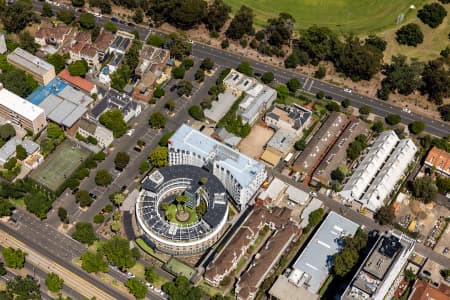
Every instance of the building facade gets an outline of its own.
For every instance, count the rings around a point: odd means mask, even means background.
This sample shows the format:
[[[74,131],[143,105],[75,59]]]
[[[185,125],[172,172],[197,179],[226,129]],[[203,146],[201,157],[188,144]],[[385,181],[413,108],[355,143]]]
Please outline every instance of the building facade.
[[[32,132],[34,134],[39,132],[43,130],[47,125],[46,118],[44,110],[37,106],[31,103],[3,87],[2,83],[0,83],[0,117],[12,123]]]
[[[434,146],[432,148],[427,155],[425,159],[425,165],[426,165],[432,168],[435,168],[436,171],[444,175],[449,176],[450,176],[450,153],[447,152]]]
[[[36,56],[20,48],[16,48],[14,51],[7,56],[7,61],[12,65],[30,74],[39,84],[43,85],[47,85],[50,81],[54,79],[56,75],[54,66]]]
[[[267,172],[263,164],[256,161],[228,147],[190,127],[184,124],[174,133],[169,142],[169,165],[192,165],[206,168],[212,170],[214,175],[221,181],[233,199],[235,203],[240,209],[244,209],[267,177]]]
[[[99,124],[97,121],[90,120],[86,118],[81,118],[78,124],[78,133],[82,136],[86,138],[90,136],[94,138],[98,141],[98,145],[104,148],[110,147],[108,146],[114,141],[114,137],[112,131]]]

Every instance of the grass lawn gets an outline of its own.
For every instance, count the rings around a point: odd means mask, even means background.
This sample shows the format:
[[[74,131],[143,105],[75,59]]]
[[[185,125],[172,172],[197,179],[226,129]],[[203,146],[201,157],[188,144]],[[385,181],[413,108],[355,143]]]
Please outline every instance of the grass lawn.
[[[74,143],[66,139],[62,144],[59,145],[55,151],[46,158],[42,165],[32,172],[30,176],[32,179],[53,191],[56,192],[59,188],[73,173],[89,155],[89,151],[83,148],[76,147]]]
[[[177,276],[184,276],[189,279],[197,272],[194,269],[182,262],[174,258],[171,258],[164,266],[165,269],[169,272]]]
[[[165,258],[161,255],[158,255],[150,246],[146,244],[144,240],[140,238],[139,238],[135,240],[136,244],[145,252],[151,256],[155,258],[164,263],[167,262]]]
[[[198,217],[196,211],[196,209],[194,208],[185,207],[185,211],[189,213],[189,218],[187,221],[183,222],[178,221],[176,217],[177,210],[177,206],[175,204],[171,204],[167,210],[165,212],[166,219],[170,222],[173,223],[183,226],[188,226],[198,221]]]
[[[240,0],[225,0],[225,2],[231,5],[235,13],[243,3],[244,4],[251,7],[256,15],[255,22],[257,26],[263,26],[268,18],[275,17],[281,12],[291,13],[296,20],[296,29],[303,29],[313,25],[326,26],[335,31],[341,33],[346,33],[351,32],[356,34],[378,32],[386,29],[390,27],[395,26],[397,18],[402,13],[406,14],[412,4],[419,8],[425,3],[433,1],[429,0],[394,1],[390,0],[312,0],[247,0],[243,2]]]
[[[21,199],[10,199],[9,202],[13,204],[16,208],[26,209],[26,206],[24,202],[24,198],[19,198]]]

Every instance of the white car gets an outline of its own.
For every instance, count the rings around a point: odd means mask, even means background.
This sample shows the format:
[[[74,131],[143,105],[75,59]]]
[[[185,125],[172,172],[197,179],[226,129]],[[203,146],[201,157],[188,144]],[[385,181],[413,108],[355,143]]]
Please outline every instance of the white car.
[[[134,134],[135,130],[136,129],[132,129],[128,130],[126,134],[129,136],[132,136]]]
[[[129,272],[127,274],[128,279],[129,278],[135,278],[135,275],[133,273]]]
[[[352,90],[348,88],[344,88],[344,92],[349,93],[351,94],[352,92]]]
[[[310,191],[309,193],[312,197],[316,197],[317,195],[317,193],[313,191]]]
[[[148,282],[146,282],[145,285],[149,288],[153,288],[152,284]]]

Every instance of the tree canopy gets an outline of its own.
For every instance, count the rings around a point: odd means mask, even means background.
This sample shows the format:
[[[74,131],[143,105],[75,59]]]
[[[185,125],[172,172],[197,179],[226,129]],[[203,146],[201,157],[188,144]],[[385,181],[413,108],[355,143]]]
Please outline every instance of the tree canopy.
[[[70,75],[75,76],[80,76],[84,77],[88,70],[89,69],[88,66],[87,62],[84,60],[77,60],[69,65],[68,68]]]
[[[93,14],[87,13],[82,13],[79,18],[80,24],[82,28],[88,29],[92,29],[95,27],[96,23],[96,18]]]
[[[130,268],[134,266],[136,262],[136,254],[130,248],[130,242],[118,236],[115,236],[110,239],[106,241],[101,245],[99,249],[100,253],[104,254],[109,262],[112,263],[121,269],[126,269]]]
[[[428,25],[432,28],[435,28],[439,26],[447,15],[447,12],[445,8],[441,4],[434,2],[436,3],[432,3],[424,5],[423,8],[418,11],[417,15],[420,20],[424,23]]]
[[[238,64],[237,71],[248,76],[253,76],[253,69],[249,62],[247,61],[242,61],[239,65]]]
[[[118,152],[116,155],[114,162],[116,167],[116,168],[120,169],[124,169],[128,164],[130,160],[130,159],[129,155],[125,152]]]
[[[153,128],[157,129],[164,128],[166,124],[166,119],[164,115],[160,112],[155,112],[150,115],[149,122],[150,127]]]
[[[413,23],[409,23],[409,24],[402,26],[396,33],[396,39],[400,45],[401,44],[415,47],[423,42],[424,36],[418,24]]]
[[[128,127],[123,118],[123,116],[122,112],[118,109],[111,109],[113,110],[109,110],[101,115],[99,119],[100,123],[112,131],[115,138],[118,138],[122,136],[127,131]]]
[[[395,208],[391,205],[384,205],[377,211],[375,215],[375,219],[382,225],[391,224],[393,224],[395,220]]]
[[[75,227],[75,231],[72,234],[72,238],[73,238],[78,241],[85,244],[91,245],[98,239],[93,228],[92,224],[88,222],[78,222]]]
[[[190,116],[197,120],[202,121],[206,118],[204,116],[203,109],[198,105],[194,105],[190,107],[188,113],[189,111]]]
[[[148,290],[146,285],[138,279],[136,278],[129,278],[125,283],[125,285],[128,289],[131,294],[135,296],[136,299],[143,299],[145,296]]]
[[[72,10],[66,9],[62,9],[57,11],[57,19],[68,25],[72,23],[75,19],[75,14]]]
[[[415,134],[418,134],[424,131],[425,129],[425,123],[421,121],[414,121],[414,122],[410,124],[410,131]]]
[[[167,282],[162,286],[162,290],[167,293],[172,300],[198,300],[202,299],[203,295],[203,291],[199,287],[195,287],[191,284],[187,278],[183,276],[178,276],[174,282]]]
[[[4,247],[2,250],[3,259],[7,267],[15,269],[20,269],[24,267],[26,253],[21,251],[20,249],[15,249],[8,247]]]
[[[54,292],[58,292],[62,289],[64,281],[64,280],[57,275],[57,274],[52,272],[48,274],[46,279],[45,282],[46,285],[49,291]]]
[[[59,74],[65,67],[65,62],[64,57],[57,53],[55,53],[48,56],[47,57],[47,61],[55,67],[55,73]]]
[[[222,1],[224,0],[214,0],[208,5],[207,12],[204,22],[210,31],[220,31],[226,22],[229,18],[229,14],[231,13],[231,7],[227,4]]]
[[[151,161],[152,166],[155,167],[159,168],[164,167],[168,165],[168,151],[167,147],[163,147],[159,146],[156,149],[151,152],[150,151],[149,157]]]
[[[100,186],[107,186],[111,183],[113,179],[111,174],[106,170],[105,169],[101,169],[97,171],[95,178],[95,183]]]
[[[254,31],[253,26],[254,13],[252,9],[244,5],[242,5],[239,10],[234,16],[226,32],[226,36],[231,39],[239,40],[246,34],[250,34]]]
[[[10,300],[14,299],[19,300],[41,300],[40,287],[37,280],[30,276],[25,277],[17,276],[12,280],[7,281],[6,286],[6,290],[1,292],[0,293],[0,298]]]
[[[89,251],[85,251],[81,256],[82,265],[81,266],[83,269],[89,273],[107,272],[108,270],[108,264],[103,257],[104,256],[100,253],[94,253]]]
[[[413,196],[417,198],[426,203],[433,201],[438,189],[435,182],[432,177],[428,176],[424,176],[416,179],[412,182],[412,186],[411,187]]]
[[[37,16],[34,12],[35,11],[32,5],[32,2],[28,0],[19,0],[11,5],[0,5],[0,19],[3,25],[5,30],[9,33],[18,33],[24,29],[30,24],[39,20]]]

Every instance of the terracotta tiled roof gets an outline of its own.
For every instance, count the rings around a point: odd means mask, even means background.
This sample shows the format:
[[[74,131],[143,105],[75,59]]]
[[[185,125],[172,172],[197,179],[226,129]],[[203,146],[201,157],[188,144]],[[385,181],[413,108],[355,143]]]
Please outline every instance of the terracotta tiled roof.
[[[86,45],[82,42],[77,42],[70,48],[70,52],[71,51],[75,53],[80,53],[80,52],[83,48]]]
[[[82,31],[78,32],[74,39],[77,42],[87,43],[91,43],[91,33],[87,31],[88,32],[80,32]]]
[[[72,28],[62,23],[61,23],[56,26],[57,27],[52,27],[48,25],[44,26],[43,26],[36,32],[35,37],[38,38],[45,38],[54,39],[60,41],[64,39],[65,35],[69,34],[71,32]]]
[[[98,37],[94,45],[99,51],[105,52],[108,48],[114,39],[114,34],[108,31],[104,30],[103,30]]]
[[[450,287],[446,286],[445,284],[441,284],[439,288],[436,288],[432,286],[425,281],[421,280],[417,280],[414,285],[412,293],[408,299],[411,300],[450,300]]]
[[[436,147],[433,147],[429,152],[427,156],[426,155],[425,163],[431,166],[435,166],[438,170],[447,174],[450,175],[450,153]]]
[[[89,45],[82,48],[80,52],[83,56],[94,57],[97,53],[97,49],[94,47]]]
[[[92,92],[94,88],[94,84],[79,76],[72,76],[67,69],[63,69],[58,75],[60,78],[77,87],[82,90],[88,92],[86,93],[90,93]]]

